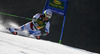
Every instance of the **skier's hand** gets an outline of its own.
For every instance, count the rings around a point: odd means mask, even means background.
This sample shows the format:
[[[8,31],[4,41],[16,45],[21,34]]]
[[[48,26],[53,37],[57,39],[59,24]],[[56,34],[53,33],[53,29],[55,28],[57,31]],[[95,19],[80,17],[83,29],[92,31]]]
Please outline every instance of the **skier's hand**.
[[[41,34],[43,35],[41,36],[44,36],[49,35],[47,34],[49,33],[45,32]]]
[[[33,20],[35,23],[36,19],[37,18],[33,18],[32,22]]]

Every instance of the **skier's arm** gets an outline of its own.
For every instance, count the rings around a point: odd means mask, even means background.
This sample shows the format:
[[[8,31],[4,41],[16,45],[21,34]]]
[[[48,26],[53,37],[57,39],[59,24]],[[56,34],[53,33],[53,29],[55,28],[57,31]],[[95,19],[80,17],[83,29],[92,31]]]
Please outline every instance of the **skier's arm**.
[[[41,35],[45,36],[48,35],[50,31],[49,30],[50,26],[50,22],[48,22],[45,27],[45,32]]]
[[[45,32],[49,33],[50,23],[51,22],[48,22],[45,27]]]

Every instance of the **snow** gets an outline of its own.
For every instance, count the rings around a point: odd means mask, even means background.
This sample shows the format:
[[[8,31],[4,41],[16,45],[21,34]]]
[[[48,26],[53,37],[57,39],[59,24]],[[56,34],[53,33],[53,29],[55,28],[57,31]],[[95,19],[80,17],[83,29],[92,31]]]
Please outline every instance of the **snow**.
[[[42,40],[40,40],[29,38],[16,35],[8,34],[9,33],[0,32],[0,54],[97,54],[95,53],[94,53],[84,50],[71,47],[56,43],[48,41]]]

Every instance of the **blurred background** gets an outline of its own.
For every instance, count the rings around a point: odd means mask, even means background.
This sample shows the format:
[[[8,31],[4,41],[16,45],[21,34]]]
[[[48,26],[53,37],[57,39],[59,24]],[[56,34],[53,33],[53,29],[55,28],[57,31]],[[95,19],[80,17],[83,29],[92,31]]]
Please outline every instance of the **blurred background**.
[[[100,32],[99,34],[100,28],[100,18],[99,20],[100,16],[100,8],[99,4],[100,0],[70,0],[68,4],[67,12],[67,16],[65,24],[64,31],[62,39],[62,44],[78,48],[88,50],[94,52],[96,52],[100,53]],[[46,0],[0,0],[0,12],[2,12],[15,15],[25,17],[31,18],[37,13],[42,13]],[[62,26],[63,20],[63,16],[59,15],[60,14],[53,13],[52,19],[50,20],[51,22],[50,30],[50,34],[47,36],[43,38],[42,39],[54,42],[57,42],[58,43],[60,38]],[[30,22],[30,20],[29,20],[18,18],[13,17],[0,14],[0,19],[1,17],[0,21],[2,19],[4,24],[9,23],[6,21],[12,21],[16,23],[21,26],[22,25],[28,22]]]

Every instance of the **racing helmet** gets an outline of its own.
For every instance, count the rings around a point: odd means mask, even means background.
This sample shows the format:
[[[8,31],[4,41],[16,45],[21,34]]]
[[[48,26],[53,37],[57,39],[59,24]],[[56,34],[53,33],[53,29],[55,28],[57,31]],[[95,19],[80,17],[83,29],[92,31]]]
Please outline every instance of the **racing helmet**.
[[[52,17],[52,13],[51,10],[48,9],[44,11],[45,18],[46,17],[48,17],[50,19]]]

